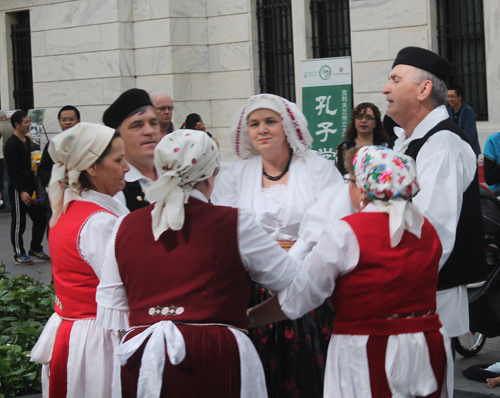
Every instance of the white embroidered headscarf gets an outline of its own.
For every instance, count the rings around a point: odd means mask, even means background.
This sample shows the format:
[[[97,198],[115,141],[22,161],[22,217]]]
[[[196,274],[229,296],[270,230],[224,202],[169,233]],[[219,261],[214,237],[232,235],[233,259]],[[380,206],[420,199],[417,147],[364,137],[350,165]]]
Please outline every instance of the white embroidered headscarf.
[[[405,229],[420,238],[424,218],[415,205],[409,200],[417,194],[420,189],[417,179],[415,163],[411,157],[396,152],[386,147],[376,146],[363,146],[356,154],[353,160],[353,170],[357,185],[363,194],[376,206],[378,211],[389,213],[389,224],[391,240],[391,247],[397,246],[401,240]]]
[[[288,143],[293,150],[294,154],[299,155],[308,148],[313,141],[312,137],[308,129],[308,122],[303,114],[295,104],[279,96],[271,94],[259,94],[249,98],[241,110],[233,117],[230,129],[231,141],[234,149],[238,157],[242,159],[247,159],[259,155],[259,153],[253,146],[248,132],[247,121],[248,116],[254,111],[260,109],[269,109],[279,114],[283,118],[282,122]]]
[[[52,227],[56,225],[60,216],[66,209],[68,203],[76,199],[80,196],[79,191],[81,187],[79,180],[81,172],[93,165],[96,160],[100,157],[110,142],[116,130],[98,124],[81,122],[69,129],[55,136],[50,143],[48,151],[50,156],[54,162],[48,189],[48,194],[53,212],[49,225]]]
[[[184,204],[188,201],[190,193],[196,183],[207,179],[213,175],[216,168],[219,164],[218,158],[219,154],[216,144],[205,132],[183,129],[164,136],[155,149],[155,163],[160,176],[147,190],[145,197],[149,202],[155,202],[152,212],[152,227],[155,240],[158,240],[162,233],[169,229],[176,231],[182,229],[184,222]]]

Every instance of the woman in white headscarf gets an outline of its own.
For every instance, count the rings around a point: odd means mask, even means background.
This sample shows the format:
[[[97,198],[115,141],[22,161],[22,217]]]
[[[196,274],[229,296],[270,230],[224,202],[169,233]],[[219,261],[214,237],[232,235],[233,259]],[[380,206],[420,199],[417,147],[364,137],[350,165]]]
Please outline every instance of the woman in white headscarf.
[[[326,224],[325,219],[328,213],[339,218],[352,213],[346,188],[342,182],[342,178],[334,164],[308,148],[313,141],[305,117],[295,104],[276,95],[262,94],[251,96],[233,119],[230,130],[232,143],[239,160],[220,176],[211,201],[218,205],[225,205],[253,210],[257,216],[257,220],[266,231],[286,249],[292,246],[289,254],[302,259],[316,241],[311,236],[317,236]],[[310,397],[322,397],[323,385],[324,361],[334,313],[325,305],[295,321],[285,321],[251,331],[250,335],[263,361],[269,395],[275,398],[300,395]],[[250,305],[254,305],[269,297],[269,293],[257,285],[253,285]]]
[[[113,232],[96,298],[98,303],[97,323],[109,329],[120,328],[109,314],[116,312],[127,313],[131,330],[125,337],[118,351],[121,365],[122,397],[148,397],[261,398],[267,396],[262,366],[255,349],[245,333],[248,328],[247,308],[251,278],[271,289],[280,290],[289,284],[301,264],[287,255],[254,220],[255,216],[249,211],[213,205],[209,202],[218,168],[218,150],[214,141],[203,131],[178,130],[163,138],[155,150],[155,163],[161,177],[147,190],[146,199],[152,204],[119,220]]]
[[[346,169],[350,172],[349,185],[352,202],[359,212],[327,226],[316,246],[306,259],[294,282],[276,296],[251,311],[254,326],[286,317],[296,318],[330,297],[337,314],[333,324],[333,334],[329,345],[325,376],[325,398],[352,398],[421,397],[444,398],[453,395],[453,361],[448,337],[436,313],[436,291],[439,261],[442,251],[441,243],[435,229],[410,200],[419,190],[413,159],[384,147],[369,146],[361,148],[353,159],[355,147],[346,153]]]
[[[57,398],[69,397],[108,398],[120,394],[119,365],[115,352],[122,335],[121,330],[109,331],[95,325],[97,307],[95,296],[105,256],[105,250],[115,223],[119,217],[128,213],[128,209],[112,197],[125,186],[124,175],[130,169],[124,159],[124,142],[115,130],[98,124],[80,123],[57,136],[50,142],[49,153],[54,162],[48,193],[53,211],[49,241],[56,298],[55,303],[55,312],[49,320],[39,340],[32,351],[31,360],[44,364],[42,381],[44,397]]]

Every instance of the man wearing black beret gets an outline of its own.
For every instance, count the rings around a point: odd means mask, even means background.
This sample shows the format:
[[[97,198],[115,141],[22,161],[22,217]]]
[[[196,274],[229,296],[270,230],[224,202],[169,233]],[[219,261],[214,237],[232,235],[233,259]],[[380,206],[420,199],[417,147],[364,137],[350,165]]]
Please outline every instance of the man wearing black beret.
[[[161,138],[158,118],[147,91],[135,88],[127,91],[120,95],[103,114],[103,121],[106,126],[116,129],[120,132],[125,145],[125,160],[129,163],[130,169],[125,176],[126,185],[123,191],[116,195],[115,199],[126,205],[132,211],[147,206],[148,202],[144,200],[145,192],[157,178],[157,174],[154,159],[154,150]]]
[[[383,89],[388,104],[387,114],[402,127],[394,146],[395,151],[406,153],[415,159],[421,190],[413,201],[434,226],[440,238],[443,250],[440,265],[437,299],[437,308],[441,321],[451,338],[469,332],[468,303],[466,284],[486,280],[485,246],[480,205],[476,155],[465,133],[450,119],[446,108],[447,90],[445,83],[451,71],[451,65],[447,60],[428,50],[416,47],[406,47],[398,53],[387,83]]]

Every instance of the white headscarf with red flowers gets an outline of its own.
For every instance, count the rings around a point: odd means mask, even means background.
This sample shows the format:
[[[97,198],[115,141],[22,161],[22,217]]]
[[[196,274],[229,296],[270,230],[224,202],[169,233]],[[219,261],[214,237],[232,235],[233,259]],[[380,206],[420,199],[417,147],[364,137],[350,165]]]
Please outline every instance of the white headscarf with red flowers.
[[[404,231],[407,230],[419,238],[424,218],[415,205],[408,200],[417,194],[420,190],[417,178],[414,160],[409,156],[397,153],[387,147],[375,146],[366,146],[359,149],[353,160],[353,170],[357,185],[362,193],[376,206],[378,211],[389,213],[389,223],[391,239],[391,247],[395,247],[401,241]]]
[[[191,192],[196,183],[207,179],[212,176],[219,163],[218,157],[219,153],[216,144],[205,132],[186,129],[181,129],[165,136],[156,147],[154,155],[156,167],[160,176],[147,190],[145,199],[151,202],[155,202],[152,212],[152,227],[155,240],[158,240],[162,233],[168,229],[179,230],[183,227],[185,214],[184,205],[188,200]]]
[[[230,128],[231,141],[234,149],[238,157],[242,159],[247,159],[259,155],[259,153],[253,146],[248,132],[247,121],[248,116],[254,111],[260,109],[269,109],[279,114],[282,119],[282,124],[289,144],[295,155],[299,156],[309,147],[313,140],[308,129],[308,123],[304,115],[295,104],[279,96],[271,94],[259,94],[249,98],[241,110],[233,117]]]

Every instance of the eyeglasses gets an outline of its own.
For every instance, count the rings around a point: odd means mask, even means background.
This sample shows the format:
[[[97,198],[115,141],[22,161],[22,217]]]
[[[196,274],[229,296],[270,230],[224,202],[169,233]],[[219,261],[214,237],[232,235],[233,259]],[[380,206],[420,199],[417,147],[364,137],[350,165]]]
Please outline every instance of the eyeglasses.
[[[167,109],[171,112],[173,112],[174,108],[173,106],[169,107],[158,107],[155,109],[161,112],[165,112]]]
[[[72,117],[73,118],[62,118],[61,117],[60,122],[64,123],[67,122],[76,122],[77,119]]]
[[[372,121],[376,118],[370,115],[365,115],[359,114],[355,116],[356,121],[357,120],[361,120],[366,119],[368,121]]]
[[[347,184],[352,183],[356,183],[356,180],[355,179],[351,179],[350,176],[347,175],[343,177],[344,182]]]

